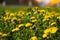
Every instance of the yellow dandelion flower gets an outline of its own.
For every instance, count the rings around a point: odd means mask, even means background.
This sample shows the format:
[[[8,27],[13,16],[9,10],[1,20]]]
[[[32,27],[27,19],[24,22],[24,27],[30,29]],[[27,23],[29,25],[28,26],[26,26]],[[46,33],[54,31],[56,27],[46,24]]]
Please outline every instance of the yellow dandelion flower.
[[[43,22],[47,20],[45,19],[42,20]]]
[[[51,16],[46,15],[44,18],[46,19],[51,18]]]
[[[49,13],[47,14],[50,18],[54,16],[54,14],[53,13]]]
[[[32,22],[36,22],[38,20],[34,19],[36,20],[32,20]]]
[[[0,35],[1,37],[3,33],[0,32]]]
[[[57,27],[51,27],[50,29],[50,33],[56,33],[58,29]]]
[[[47,19],[50,17],[46,15],[44,18]]]
[[[44,22],[45,21],[50,19],[44,19],[42,21]]]
[[[9,19],[9,17],[5,16],[7,17],[3,17],[3,18],[5,21]]]
[[[10,15],[10,12],[6,12],[6,15]]]
[[[10,13],[10,16],[15,16],[15,14],[14,13]]]
[[[28,27],[33,25],[31,23],[27,23],[25,26]]]
[[[33,36],[33,38],[32,36],[30,40],[38,40],[36,36]]]
[[[19,28],[16,28],[12,30],[12,32],[19,31]]]
[[[45,34],[50,32],[50,29],[47,29],[45,30],[44,31]]]
[[[18,25],[19,28],[25,25],[23,24]]]
[[[4,37],[8,36],[8,34],[3,34],[2,37]]]
[[[55,23],[57,22],[53,22],[53,23],[50,24],[52,25],[57,24]]]
[[[18,18],[14,17],[11,19],[12,22]]]
[[[34,14],[37,14],[37,11],[35,11]]]
[[[34,8],[31,9],[34,11],[36,11],[36,9]]]
[[[24,13],[24,11],[19,11],[17,15],[20,16],[22,16]]]
[[[56,18],[60,20],[60,16],[59,16]]]
[[[36,19],[34,16],[30,18],[30,19],[34,20],[32,19]]]
[[[40,13],[45,13],[45,10],[40,10]]]
[[[30,15],[31,13],[32,12],[27,12],[26,15]]]
[[[46,38],[48,34],[43,34],[42,37],[45,38]]]
[[[45,15],[43,21],[49,20],[49,18],[53,18],[51,17],[53,16]]]

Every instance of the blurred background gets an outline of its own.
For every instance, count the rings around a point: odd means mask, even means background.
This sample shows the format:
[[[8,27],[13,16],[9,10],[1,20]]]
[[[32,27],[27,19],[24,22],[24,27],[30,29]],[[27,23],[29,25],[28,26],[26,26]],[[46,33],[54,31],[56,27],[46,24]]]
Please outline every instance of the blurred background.
[[[60,0],[0,0],[0,6],[2,6],[13,5],[26,6],[44,6],[42,7],[47,6],[60,6]]]

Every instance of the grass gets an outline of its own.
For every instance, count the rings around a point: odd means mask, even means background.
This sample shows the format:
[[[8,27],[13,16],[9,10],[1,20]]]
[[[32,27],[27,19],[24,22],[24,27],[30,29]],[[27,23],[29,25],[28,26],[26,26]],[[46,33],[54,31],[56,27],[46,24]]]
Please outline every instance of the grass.
[[[36,6],[30,6],[32,7],[28,6],[15,6],[11,5],[13,6],[3,6],[5,7],[1,6],[0,7],[0,12],[3,10],[12,10],[13,11],[24,10],[29,9],[27,8],[38,7]],[[60,7],[51,7],[51,10],[58,11],[58,10]],[[45,9],[47,7],[39,7],[39,9]]]

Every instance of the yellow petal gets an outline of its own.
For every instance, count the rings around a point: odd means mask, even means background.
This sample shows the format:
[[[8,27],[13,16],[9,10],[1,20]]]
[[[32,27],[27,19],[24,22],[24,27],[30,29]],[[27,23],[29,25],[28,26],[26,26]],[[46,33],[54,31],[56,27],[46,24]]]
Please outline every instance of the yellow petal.
[[[42,37],[45,38],[46,38],[48,34],[43,34]]]

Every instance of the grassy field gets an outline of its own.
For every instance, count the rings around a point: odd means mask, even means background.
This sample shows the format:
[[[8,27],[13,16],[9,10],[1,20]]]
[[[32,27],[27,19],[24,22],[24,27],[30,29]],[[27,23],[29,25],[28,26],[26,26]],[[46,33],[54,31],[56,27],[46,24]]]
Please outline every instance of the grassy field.
[[[30,6],[4,6],[6,7],[0,6],[0,11],[7,10],[16,11],[21,10],[25,10],[29,8],[35,7],[37,6],[28,7]],[[58,12],[60,10],[58,10],[60,7],[51,7],[50,9]],[[39,9],[46,9],[46,7],[39,7]]]
[[[0,6],[0,40],[60,40],[60,8],[58,7],[38,7],[32,6],[34,7],[22,6],[6,6],[4,7]]]

